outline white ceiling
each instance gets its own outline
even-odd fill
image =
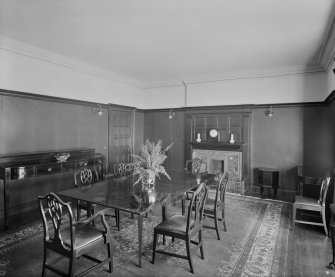
[[[322,69],[321,59],[333,21],[335,0],[171,0],[52,0],[0,0],[0,36],[11,39],[67,57],[142,83],[144,87],[178,84],[182,81],[193,82],[219,79],[223,76],[236,75],[245,75],[249,72],[279,72],[284,74],[288,72],[317,70]]]

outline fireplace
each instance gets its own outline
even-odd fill
[[[227,186],[227,191],[235,193],[244,194],[244,187],[243,168],[242,164],[243,154],[243,145],[231,145],[216,143],[217,144],[207,143],[192,143],[192,158],[199,158],[207,163],[207,171],[212,174],[220,172],[229,172],[229,180]]]

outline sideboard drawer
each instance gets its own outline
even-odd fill
[[[36,166],[36,176],[47,175],[47,174],[60,173],[61,171],[61,163],[55,163],[51,164],[47,164],[41,165]]]

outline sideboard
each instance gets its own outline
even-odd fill
[[[74,173],[81,165],[84,162],[93,167],[97,170],[99,179],[103,181],[104,169],[104,159],[103,155],[95,153],[95,149],[85,148],[79,149],[67,149],[63,150],[13,154],[4,155],[0,155],[0,181],[2,184],[2,188],[0,187],[3,193],[3,215],[4,229],[8,229],[9,223],[10,210],[14,205],[15,207],[34,206],[37,202],[37,196],[54,190],[54,192],[74,186]],[[68,159],[63,162],[57,161],[56,155],[69,154]]]

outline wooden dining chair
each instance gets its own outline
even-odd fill
[[[83,190],[89,189],[90,186],[94,185],[98,180],[98,174],[95,168],[89,167],[88,168],[87,163],[83,163],[80,169],[74,173],[75,186]],[[79,220],[81,216],[81,212],[82,210],[86,211],[87,218],[94,214],[98,211],[104,209],[104,212],[109,216],[115,219],[118,230],[120,230],[119,210],[115,209],[108,208],[108,209],[102,207],[96,204],[92,204],[88,202],[77,200],[77,220]],[[94,220],[93,223],[94,225]]]
[[[95,214],[91,217],[83,221],[79,221],[74,219],[70,204],[64,202],[54,193],[50,193],[46,195],[38,197],[38,202],[43,224],[44,234],[44,252],[43,259],[42,276],[46,276],[46,271],[49,270],[59,275],[66,276],[74,276],[75,268],[75,262],[80,256],[96,263],[76,276],[83,276],[95,269],[102,266],[107,263],[109,264],[109,272],[113,273],[113,261],[111,241],[111,234],[109,226],[105,219],[104,213],[101,211]],[[87,253],[95,248],[99,249],[102,245],[106,245],[107,249],[107,258],[103,260],[97,258]],[[66,257],[69,261],[67,272],[62,271],[63,268],[58,267],[52,262],[58,262],[60,259],[51,259],[51,255],[56,253],[61,256],[61,260]],[[97,228],[89,224],[99,218],[101,221],[101,227]]]
[[[330,225],[329,224],[330,229],[332,245],[332,260],[329,264],[329,268],[333,270],[335,269],[335,204],[330,204],[329,207],[331,212]]]
[[[122,179],[132,174],[133,170],[133,164],[131,163],[119,162],[121,163],[114,164],[114,178],[117,179]]]
[[[293,231],[295,227],[295,223],[299,223],[306,224],[322,226],[324,227],[325,234],[328,235],[327,225],[326,220],[326,198],[330,180],[330,176],[322,180],[322,185],[321,183],[320,190],[319,199],[314,199],[314,198],[297,195],[295,197],[295,201],[293,205]],[[301,220],[303,219],[297,220],[296,217],[296,209],[314,211],[320,212],[321,218],[322,218],[322,222],[317,222],[306,220]]]
[[[220,239],[218,220],[223,222],[224,231],[226,232],[227,231],[225,219],[225,197],[226,189],[229,178],[229,173],[225,172],[221,177],[219,180],[219,184],[217,185],[216,185],[214,197],[208,197],[207,201],[206,201],[204,209],[204,216],[207,218],[213,219],[214,221],[214,226],[210,225],[203,225],[203,228],[206,228],[215,230],[219,241]],[[220,218],[220,214],[221,212],[221,216]]]
[[[98,176],[97,171],[93,168],[91,168],[87,167],[87,164],[83,164],[79,170],[74,172],[74,179],[75,187],[77,187],[84,190],[89,189],[89,187],[93,185],[98,180]],[[82,210],[86,211],[87,215],[87,217],[90,217],[93,213],[94,215],[95,208],[98,206],[95,204],[91,204],[87,202],[83,201],[77,201],[77,219],[79,220],[81,216],[81,210]]]
[[[154,229],[154,235],[153,246],[152,263],[155,263],[155,254],[158,253],[188,260],[191,272],[194,273],[194,270],[191,251],[191,242],[197,246],[192,251],[194,254],[199,247],[200,249],[201,258],[204,259],[203,241],[202,236],[203,218],[203,214],[206,198],[207,200],[207,190],[206,185],[201,183],[195,191],[188,192],[192,194],[191,201],[188,210],[187,216],[176,214],[169,217],[159,224]],[[172,237],[172,239],[177,238],[185,241],[186,245],[186,255],[182,255],[171,251],[166,251],[169,247],[163,250],[156,248],[158,237],[159,235]],[[192,240],[192,238],[197,235],[198,237],[198,241]]]
[[[185,166],[185,171],[192,173],[197,173],[195,174],[203,173],[207,172],[207,163],[199,158],[194,158],[191,160],[187,160]]]
[[[129,177],[133,174],[134,168],[134,167],[133,163],[120,162],[115,164],[114,165],[114,176],[113,178],[117,181],[122,181]],[[120,230],[120,223],[121,217],[119,209],[118,211],[117,209],[116,214],[118,222],[118,230]],[[131,216],[132,220],[134,218],[134,214],[132,213],[131,212]]]

